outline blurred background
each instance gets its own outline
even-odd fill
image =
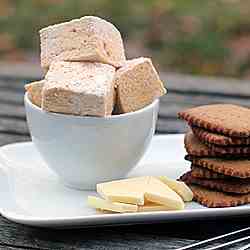
[[[40,28],[86,15],[96,15],[104,18],[115,24],[121,32],[124,39],[128,58],[140,56],[147,56],[152,57],[154,62],[161,71],[166,71],[186,73],[200,75],[227,76],[248,79],[250,78],[250,1],[244,0],[215,0],[211,1],[191,0],[155,0],[133,1],[101,0],[6,0],[0,0],[0,63],[26,63],[39,64],[39,39],[38,32]]]

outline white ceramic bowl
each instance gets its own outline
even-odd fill
[[[25,97],[25,103],[27,119],[33,142],[47,164],[59,177],[66,185],[74,188],[90,190],[95,188],[96,184],[102,182],[124,177],[138,162],[144,154],[154,134],[158,111],[159,101],[155,100],[153,103],[142,109],[134,112],[104,118],[96,117],[84,117],[46,112],[40,108],[31,103],[26,92]]]

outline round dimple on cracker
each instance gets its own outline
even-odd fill
[[[186,120],[187,122],[193,126],[197,126],[216,133],[230,136],[231,137],[250,137],[250,109],[235,105],[229,104],[214,104],[212,105],[206,105],[193,108],[183,111],[178,113],[178,116],[182,119]]]
[[[197,185],[189,184],[188,186],[190,187],[194,195],[194,200],[195,200],[205,206],[208,207],[214,208],[218,207],[229,207],[242,205],[250,203],[250,193],[246,194],[234,194],[226,193],[218,191],[211,190],[207,188]]]
[[[195,184],[212,189],[225,192],[228,193],[245,194],[250,193],[250,181],[249,179],[245,179],[243,180],[239,178],[221,179],[205,179],[193,177],[190,171],[182,176],[180,179],[188,184]]]
[[[215,144],[221,146],[240,145],[250,145],[250,137],[245,138],[239,137],[231,137],[224,135],[219,134],[205,130],[205,129],[193,126],[191,128],[195,136],[204,143]]]

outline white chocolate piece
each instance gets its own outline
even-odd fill
[[[88,205],[97,209],[103,210],[105,211],[109,211],[121,213],[130,212],[137,212],[138,210],[138,209],[137,205],[128,204],[115,202],[111,202],[100,198],[95,196],[88,196]]]
[[[166,206],[170,209],[175,210],[183,210],[185,206],[183,201],[181,197],[175,192],[156,177],[149,177],[149,180],[146,185],[147,185],[144,196],[146,200],[155,203],[165,206]]]
[[[148,179],[147,175],[146,177],[142,177],[132,178],[114,181],[102,183],[97,184],[97,191],[103,198],[112,202],[119,202],[132,204],[139,205],[144,205],[144,192],[143,188]]]
[[[157,178],[150,176],[140,177],[132,178],[121,180],[97,184],[97,191],[105,200],[109,200],[111,202],[118,202],[131,204],[138,205],[143,205],[149,202],[157,204],[162,205],[171,209],[177,210],[184,209],[184,203],[181,197],[161,181]]]
[[[113,202],[94,196],[88,196],[88,201],[87,201],[89,206],[99,210],[105,211],[109,211],[119,213],[138,212],[144,212],[163,211],[167,211],[172,210],[171,207],[161,205],[152,203],[144,204],[146,205],[141,205],[137,206],[137,205],[123,203],[117,202]]]
[[[154,203],[147,203],[149,204],[139,205],[138,208],[138,212],[146,212],[161,211],[170,211],[174,210],[173,207],[164,205],[162,205]]]
[[[178,194],[182,197],[183,201],[187,202],[192,201],[193,197],[193,193],[189,187],[183,182],[174,180],[169,178],[165,176],[159,176],[158,178],[164,183],[167,185]]]

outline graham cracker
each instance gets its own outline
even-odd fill
[[[189,124],[206,129],[206,130],[221,134],[230,136],[231,137],[250,137],[250,109],[235,105],[229,104],[214,104],[212,105],[206,105],[193,108],[180,112],[178,114],[180,118],[186,120]]]
[[[187,184],[195,184],[212,189],[229,193],[245,194],[250,193],[250,180],[248,179],[233,178],[227,179],[208,179],[196,178],[191,175],[191,171],[186,173],[179,178]]]
[[[204,187],[198,186],[200,185],[196,185],[190,184],[192,185],[188,185],[191,189],[194,195],[194,200],[207,207],[213,208],[238,206],[250,203],[250,193],[246,194],[234,194],[226,193],[218,191],[211,190]]]
[[[225,135],[219,134],[205,130],[205,129],[193,126],[192,128],[191,126],[192,131],[196,137],[200,140],[205,143],[214,144],[222,146],[239,145],[250,145],[250,137],[246,138],[238,137],[230,137]]]
[[[194,135],[192,131],[188,131],[190,132],[187,132],[184,138],[184,142],[185,148],[188,154],[190,155],[202,157],[214,157],[233,158],[246,157],[250,157],[250,153],[248,153],[248,148],[246,151],[245,149],[235,150],[234,151],[228,147],[229,149],[226,149],[227,147],[220,147],[220,149],[211,144],[207,145],[208,144],[203,143]],[[250,147],[246,147],[249,148],[250,151]]]
[[[220,154],[237,155],[249,155],[250,158],[250,146],[228,146],[222,147],[224,146],[218,146],[214,144],[212,144],[206,143],[206,144],[212,151]]]
[[[215,156],[220,155],[215,152],[214,152],[206,145],[200,141],[198,139],[190,130],[189,132],[187,132],[184,138],[184,142],[185,148],[187,152],[189,155],[200,156]]]
[[[227,159],[217,158],[199,157],[195,157],[190,155],[186,155],[188,156],[185,156],[185,159],[192,162],[192,164],[197,165],[201,167],[207,168],[215,172],[234,177],[239,178],[249,178],[250,176],[250,160],[246,159]]]

